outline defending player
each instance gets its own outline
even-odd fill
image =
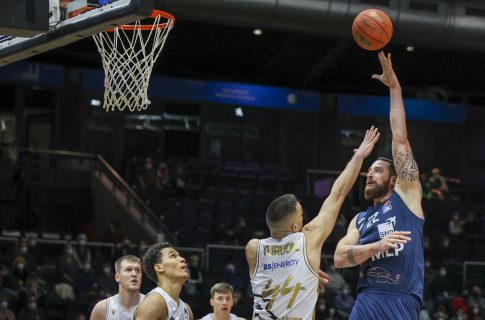
[[[303,210],[295,196],[290,194],[281,196],[270,203],[266,213],[266,221],[272,237],[265,239],[251,239],[246,248],[246,255],[249,266],[250,277],[254,296],[253,319],[295,319],[308,320],[313,319],[315,306],[317,300],[319,279],[318,274],[323,244],[332,231],[340,209],[347,195],[358,176],[363,161],[371,152],[379,136],[378,130],[373,127],[368,130],[362,143],[344,170],[334,183],[330,194],[323,204],[318,215],[308,225],[303,226]]]

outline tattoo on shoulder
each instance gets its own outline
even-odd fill
[[[402,180],[415,181],[419,181],[419,170],[416,162],[414,158],[411,150],[405,152],[397,151],[393,151],[393,158],[396,170],[398,174],[399,179]]]

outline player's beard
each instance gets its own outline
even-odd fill
[[[390,176],[387,180],[380,184],[376,182],[373,186],[366,185],[364,192],[364,196],[366,200],[373,200],[382,196],[386,194],[389,190]]]

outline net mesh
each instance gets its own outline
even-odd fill
[[[154,18],[153,26],[147,29],[146,25],[142,25],[140,20],[129,26],[119,27],[92,36],[102,57],[105,74],[104,84],[105,88],[103,108],[107,111],[113,111],[117,109],[121,111],[127,108],[131,111],[138,111],[145,110],[151,103],[148,97],[149,80],[154,64],[162,50],[168,35],[174,25],[174,19],[168,18],[158,14]],[[162,19],[167,21],[161,23]]]

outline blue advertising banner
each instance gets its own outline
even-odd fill
[[[0,81],[5,82],[28,84],[44,87],[60,87],[63,85],[64,75],[63,67],[59,65],[55,65],[20,61],[15,63],[4,66],[0,68]]]
[[[416,120],[440,122],[459,123],[465,123],[467,116],[467,107],[461,104],[446,103],[433,101],[426,101],[411,99],[404,99],[407,120]],[[338,109],[340,114],[346,114],[377,117],[388,117],[390,104],[389,97],[358,95],[352,95],[342,94],[338,96]]]
[[[287,88],[262,86],[236,83],[181,79],[159,76],[151,76],[148,94],[149,98],[157,97],[178,99],[183,100],[209,102],[225,104],[229,104],[235,106],[251,106],[281,109],[289,109],[305,111],[318,111],[320,106],[320,94],[316,92]],[[83,88],[87,90],[98,91],[104,90],[103,83],[104,74],[101,70],[85,69],[83,72]]]

